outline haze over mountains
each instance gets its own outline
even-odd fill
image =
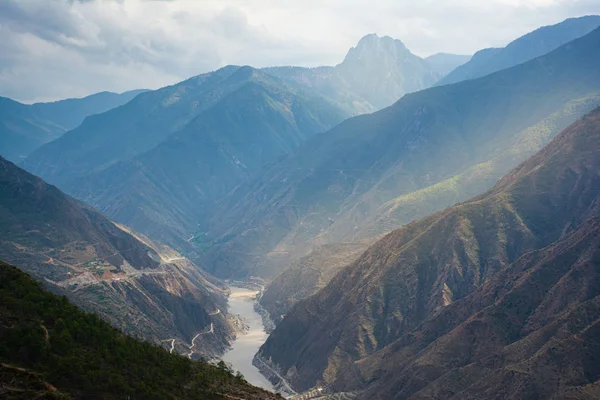
[[[193,78],[176,85],[141,95],[125,106],[91,118],[79,127],[37,151],[24,162],[24,167],[124,224],[207,262],[209,271],[222,276],[248,273],[246,267],[273,250],[277,254],[292,254],[292,260],[306,253],[314,244],[339,242],[375,236],[408,222],[404,216],[384,228],[369,228],[368,233],[356,235],[355,226],[362,225],[366,216],[377,226],[377,209],[398,196],[441,182],[494,157],[502,157],[499,150],[507,150],[507,142],[488,158],[460,163],[453,159],[454,167],[438,164],[447,174],[439,176],[433,171],[411,178],[409,185],[391,180],[376,182],[387,175],[399,177],[391,165],[377,166],[381,171],[366,179],[361,175],[367,170],[350,173],[348,169],[338,177],[345,181],[327,184],[343,202],[327,212],[309,209],[296,211],[293,203],[268,208],[270,215],[262,215],[259,207],[242,199],[249,195],[261,204],[269,195],[252,186],[237,188],[241,184],[249,184],[260,175],[258,183],[279,167],[290,171],[318,169],[319,160],[314,159],[301,166],[293,164],[294,155],[262,174],[264,167],[293,152],[314,134],[325,131],[350,116],[381,107],[409,92],[432,86],[439,77],[427,61],[413,55],[399,40],[367,34],[338,66],[311,69],[290,67],[256,70],[249,67],[229,67]],[[433,199],[433,204],[423,204],[421,212],[409,215],[412,220],[484,190],[513,165],[538,149],[563,127],[592,107],[594,100],[586,98],[590,93],[579,93],[557,99],[557,103],[518,128],[522,130],[532,127],[563,107],[575,108],[566,119],[552,129],[546,127],[541,139],[529,149],[522,148],[480,176],[462,193]],[[333,159],[337,153],[346,157],[349,139],[339,145],[330,139],[336,135],[327,133],[333,148],[320,151],[317,137],[297,150]],[[582,33],[589,27],[591,18],[563,22],[570,29],[555,28],[549,32],[567,41],[578,30],[570,26],[580,21]],[[302,228],[286,221],[272,221],[273,213],[282,207],[287,210],[284,219],[302,221]],[[385,155],[376,149],[363,147],[364,154],[374,162]],[[357,139],[371,127],[364,123],[363,128],[352,127]],[[392,158],[390,150],[396,138],[380,142]],[[506,126],[507,141],[515,139],[514,127]],[[297,184],[294,177],[281,176],[291,189]],[[430,104],[444,103],[448,97],[437,99],[433,91]],[[253,225],[258,221],[267,226],[268,235]],[[245,210],[253,215],[252,221],[235,210]],[[339,135],[346,136],[346,126],[335,128]],[[295,242],[308,242],[308,247],[297,249]],[[330,201],[315,193],[314,202]],[[536,35],[537,41],[546,41],[545,35]],[[321,172],[315,172],[325,182],[328,178]],[[465,93],[464,102],[476,94]],[[387,122],[389,126],[401,124],[395,120]],[[481,152],[475,147],[470,150],[480,156]],[[344,194],[354,193],[352,198],[344,199]],[[451,141],[460,148],[460,139]],[[254,243],[256,233],[262,243]],[[241,239],[236,232],[246,232]],[[253,254],[248,261],[243,254]],[[538,90],[546,90],[541,82]],[[305,212],[312,216],[304,220]]]
[[[145,90],[136,90],[120,94],[108,92],[104,92],[78,99],[70,99],[48,103],[36,103],[31,105],[23,104],[0,96],[0,135],[2,139],[0,143],[0,154],[14,162],[21,162],[32,152],[41,146],[59,137],[67,131],[73,129],[82,123],[85,118],[91,115],[101,113],[122,105],[128,102]]]
[[[310,253],[293,263],[269,283],[260,299],[260,304],[269,314],[270,319],[275,323],[279,323],[283,317],[297,302],[311,296],[321,289],[340,271],[346,266],[350,264],[364,252],[377,238],[369,239],[347,243],[339,243],[320,246]]]
[[[199,214],[205,212],[205,207],[227,193],[238,184],[253,177],[263,166],[296,148],[309,136],[333,126],[349,115],[318,95],[299,91],[263,72],[249,67],[231,66],[160,90],[141,95],[125,106],[87,121],[83,125],[38,151],[26,161],[25,166],[119,221],[168,244],[186,246],[186,240],[195,229]]]
[[[270,362],[299,390],[316,385],[332,387],[332,391],[360,392],[358,398],[450,399],[559,398],[592,398],[598,397],[598,322],[600,318],[598,282],[600,275],[599,260],[600,126],[600,108],[596,110],[564,131],[539,153],[512,171],[486,194],[420,220],[391,233],[371,247],[316,295],[296,305],[277,327],[260,351],[259,356]]]
[[[441,53],[421,59],[399,40],[370,34],[362,38],[339,65],[310,68],[289,66],[262,68],[230,65],[157,90],[98,94],[86,98],[27,105],[0,97],[0,174],[0,271],[0,296],[8,306],[0,308],[0,392],[67,398],[251,398],[276,398],[233,375],[240,357],[254,384],[298,395],[292,399],[594,399],[599,397],[600,243],[600,16],[586,16],[538,29],[500,48],[482,50],[472,57]],[[98,317],[79,312],[68,301],[51,295],[7,263],[14,265],[51,290]],[[264,338],[263,326],[271,333],[252,361],[263,377],[249,363]],[[252,316],[232,316],[236,307]],[[192,360],[209,358],[217,367]],[[233,364],[217,363],[221,355]]]
[[[252,186],[240,188],[223,201],[215,219],[200,229],[204,234],[200,239],[212,245],[206,259],[213,273],[224,276],[249,273],[270,276],[287,262],[307,253],[314,245],[339,242],[378,235],[488,189],[509,169],[538,150],[563,128],[600,103],[600,72],[596,67],[599,61],[600,28],[587,35],[532,61],[477,79],[434,88],[407,95],[390,107],[375,113],[347,120],[325,134],[316,136],[281,162],[269,167]]]
[[[568,19],[559,24],[542,27],[510,43],[505,48],[490,48],[481,50],[472,56],[470,61],[459,66],[440,80],[436,85],[443,85],[480,77],[530,60],[543,55],[579,37],[586,35],[600,25],[600,16],[593,16]]]
[[[434,66],[427,61],[411,53],[401,41],[388,36],[380,37],[375,34],[369,34],[361,39],[356,46],[350,49],[342,63],[332,67],[320,67],[312,69],[304,68],[267,68],[266,72],[278,75],[287,80],[303,85],[307,84],[338,102],[344,102],[351,95],[356,97],[367,111],[374,111],[389,106],[405,94],[423,89],[432,86],[442,76],[444,72],[436,72]]]
[[[425,59],[432,68],[434,72],[440,76],[440,80],[444,78],[458,67],[468,62],[473,56],[467,55],[460,55],[444,53],[438,53],[425,58]]]
[[[111,217],[159,240],[192,252],[188,239],[196,232],[197,224],[210,209],[211,205],[241,183],[250,181],[266,165],[291,152],[312,135],[325,131],[348,117],[388,105],[406,93],[432,86],[439,77],[426,61],[412,54],[399,40],[367,34],[348,54],[345,60],[336,67],[306,68],[271,68],[263,70],[232,66],[195,77],[170,87],[142,94],[126,105],[89,119],[80,126],[32,154],[24,163],[26,169],[57,185],[68,193],[94,206]]]

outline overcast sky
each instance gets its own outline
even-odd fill
[[[123,91],[138,88],[158,88],[228,64],[247,64],[259,67],[277,65],[333,65],[341,62],[346,52],[364,35],[372,32],[400,39],[416,54],[424,56],[439,52],[470,54],[482,48],[505,45],[512,40],[538,27],[559,22],[569,17],[600,13],[600,0],[0,0],[0,94],[23,102],[44,101],[83,96],[104,90]]]

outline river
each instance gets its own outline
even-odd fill
[[[255,290],[232,286],[229,301],[229,313],[242,316],[249,328],[247,335],[239,334],[232,346],[222,357],[224,361],[231,364],[234,370],[242,373],[247,381],[253,385],[258,386],[270,391],[276,391],[268,379],[263,376],[256,367],[252,365],[253,358],[263,343],[267,340],[268,334],[265,332],[261,316],[254,309],[254,301],[255,297],[259,292]]]

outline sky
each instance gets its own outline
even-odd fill
[[[334,65],[342,61],[346,52],[365,34],[388,35],[403,41],[412,52],[423,57],[439,52],[470,54],[485,47],[501,47],[518,37],[541,26],[557,23],[567,18],[600,13],[600,0],[0,0],[0,95],[27,103],[83,96],[105,90],[119,92],[140,88],[155,89],[231,64],[256,66],[295,65],[305,66]]]

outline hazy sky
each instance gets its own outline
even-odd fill
[[[347,51],[364,35],[372,32],[401,39],[414,53],[424,56],[439,52],[470,54],[484,47],[503,46],[515,38],[540,26],[556,23],[568,17],[600,13],[600,0],[0,0],[0,95],[26,102],[43,101],[82,96],[103,90],[122,91],[137,88],[157,88],[229,64],[247,64],[259,67],[273,65],[333,65],[341,61]]]

